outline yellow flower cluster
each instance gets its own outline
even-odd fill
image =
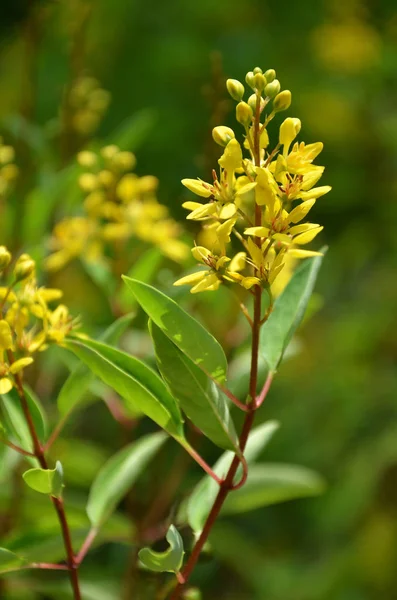
[[[280,126],[278,143],[269,150],[268,125],[278,112],[288,109],[291,103],[291,94],[289,90],[280,91],[280,83],[273,68],[263,73],[259,67],[246,74],[246,82],[253,92],[246,102],[242,100],[246,90],[241,82],[231,79],[227,80],[227,89],[236,103],[236,119],[245,129],[243,148],[238,142],[232,129],[224,126],[214,127],[213,134],[214,141],[225,148],[219,162],[219,175],[214,169],[212,183],[191,179],[182,180],[183,185],[201,198],[206,198],[205,202],[189,201],[182,205],[190,211],[187,219],[203,222],[205,245],[195,246],[192,251],[194,258],[208,268],[182,278],[175,285],[190,284],[192,293],[218,289],[222,282],[234,282],[249,290],[256,284],[270,291],[280,291],[280,285],[273,284],[283,269],[291,273],[291,266],[296,259],[313,256],[320,253],[300,247],[310,243],[323,228],[318,224],[302,222],[319,197],[331,190],[329,186],[316,186],[325,168],[312,164],[323,148],[322,142],[307,144],[296,141],[301,128],[300,119],[287,117]],[[234,256],[230,255],[233,235],[242,247]],[[249,155],[244,159],[243,150]]]
[[[64,219],[55,226],[50,244],[54,252],[47,258],[46,267],[51,270],[58,270],[73,259],[82,256],[87,260],[93,262],[105,260],[107,249],[111,248],[113,257],[117,251],[125,251],[125,244],[132,240],[139,240],[157,246],[164,255],[176,261],[185,259],[189,248],[177,238],[181,232],[177,223],[169,216],[168,209],[157,201],[156,195],[158,180],[152,176],[140,177],[130,171],[135,167],[135,157],[131,152],[121,151],[115,144],[101,148],[99,153],[88,151],[81,151],[77,157],[78,163],[86,170],[79,176],[79,185],[85,196],[82,215]]]
[[[7,194],[18,175],[18,167],[14,163],[15,153],[13,147],[8,145],[3,144],[2,138],[0,136],[0,198]]]
[[[72,129],[82,136],[88,136],[94,133],[97,129],[110,103],[110,93],[101,87],[99,83],[95,78],[87,76],[80,76],[73,84],[68,92],[63,110],[66,111]]]
[[[0,287],[0,394],[8,393],[14,384],[13,376],[20,373],[33,362],[33,355],[38,351],[45,350],[50,343],[61,343],[65,337],[77,323],[71,317],[66,306],[59,303],[54,309],[49,306],[61,298],[62,294],[61,290],[38,287],[35,274],[35,263],[28,254],[22,254],[15,262],[8,278],[9,283]],[[12,256],[4,246],[0,246],[0,272],[3,276],[10,271]]]

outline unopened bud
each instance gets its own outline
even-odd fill
[[[246,83],[253,89],[255,88],[254,79],[254,73],[251,71],[247,73],[245,79]]]
[[[284,90],[276,96],[273,102],[273,108],[274,112],[279,112],[285,110],[286,110],[290,107],[291,103],[291,92],[288,90]]]
[[[270,98],[274,98],[280,91],[281,86],[279,80],[275,79],[270,83],[267,84],[265,88],[265,94]]]
[[[11,260],[11,255],[10,253],[5,246],[0,246],[0,271],[4,270],[9,264]]]
[[[255,67],[253,71],[253,72],[254,75],[258,74],[262,74],[263,71],[262,70],[260,67]]]
[[[240,102],[236,107],[236,120],[244,126],[247,127],[251,124],[253,116],[253,111],[250,105],[245,102]]]
[[[230,95],[233,99],[237,101],[241,101],[243,97],[245,90],[243,84],[239,81],[235,79],[228,79],[226,83],[227,89]]]
[[[268,69],[264,74],[265,77],[267,82],[270,83],[274,81],[276,77],[276,71],[273,69]]]
[[[97,157],[95,153],[90,151],[82,151],[77,154],[77,160],[78,162],[82,167],[91,168],[95,166],[97,162]]]
[[[262,92],[266,85],[266,80],[263,74],[261,73],[256,73],[254,77],[255,88],[261,92]]]
[[[16,263],[14,269],[14,275],[16,282],[21,281],[27,279],[34,272],[35,268],[35,263],[28,254],[24,254],[19,257]]]
[[[258,96],[255,94],[253,94],[249,97],[248,102],[249,105],[253,111],[254,112],[256,111],[256,107],[257,101]],[[260,99],[260,111],[262,112],[263,109],[265,105],[264,100],[261,96]]]
[[[235,134],[231,128],[224,126],[218,126],[212,129],[212,136],[215,142],[220,146],[224,147],[228,144],[230,140],[235,138]]]

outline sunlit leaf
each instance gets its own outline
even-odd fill
[[[25,559],[10,551],[4,548],[0,548],[0,573],[4,573],[8,571],[18,570],[22,566],[27,563]]]
[[[219,389],[212,380],[185,355],[181,351],[151,320],[150,325],[150,331],[154,344],[158,367],[173,396],[179,403],[181,408],[192,422],[212,441],[217,445],[223,448],[232,450],[238,448],[238,437],[229,411],[227,398]]]
[[[305,260],[296,271],[283,292],[276,301],[272,313],[261,329],[260,340],[260,354],[267,364],[270,371],[275,372],[293,335],[303,319],[323,258],[321,255]],[[322,249],[323,253],[327,249]]]
[[[196,320],[186,312],[173,300],[155,288],[139,281],[123,276],[125,282],[141,306],[151,319],[179,349],[204,371],[213,378],[221,382],[225,382],[227,369],[227,361],[223,349],[215,338]]]

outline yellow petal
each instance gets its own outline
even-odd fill
[[[320,225],[319,224],[307,223],[302,223],[304,224],[297,225],[292,227],[288,230],[291,235],[297,235],[305,232],[319,227]]]
[[[206,218],[212,215],[216,212],[216,205],[214,202],[202,205],[191,212],[187,217],[188,220],[199,220],[205,218]]]
[[[317,199],[310,199],[312,200],[307,200],[303,202],[299,205],[294,208],[289,214],[287,218],[288,222],[296,223],[302,220],[308,213],[315,203]]]
[[[243,159],[242,155],[242,151],[240,145],[236,139],[232,139],[227,145],[224,152],[222,156],[218,161],[221,167],[227,171],[233,172],[240,167]]]
[[[199,271],[183,277],[173,283],[174,286],[189,285],[195,285],[207,276],[208,271]]]
[[[255,182],[250,182],[238,188],[236,192],[236,196],[244,195],[256,187],[257,183]]]
[[[230,271],[237,272],[243,270],[246,264],[246,253],[244,252],[238,252],[233,258],[230,263],[229,268]]]
[[[22,370],[26,367],[33,363],[33,358],[29,357],[25,357],[20,359],[16,361],[11,365],[9,370],[12,374],[16,374]]]
[[[235,215],[237,211],[235,204],[231,202],[224,205],[221,209],[219,213],[219,218],[224,219],[229,219]]]
[[[300,193],[300,197],[304,200],[312,199],[316,199],[327,193],[331,191],[331,186],[319,186],[321,187],[313,188],[308,191],[304,191]]]
[[[211,255],[211,251],[206,248],[203,246],[195,246],[191,251],[193,256],[197,261],[202,262],[204,263]]]
[[[194,193],[202,197],[209,198],[212,194],[212,190],[210,185],[198,179],[183,179],[181,182],[185,187]]]
[[[191,289],[191,293],[196,293],[204,291],[214,291],[218,289],[221,284],[221,280],[214,274],[209,274],[201,281]]]
[[[293,248],[288,251],[288,256],[299,259],[307,258],[316,256],[320,256],[324,255],[320,252],[313,251],[294,248]]]
[[[259,237],[268,237],[269,233],[269,228],[257,226],[258,227],[254,227],[246,228],[244,232],[247,235],[253,235]]]
[[[294,238],[294,244],[304,245],[305,244],[309,243],[320,233],[323,228],[324,227],[316,227],[318,228],[312,229],[299,235]]]
[[[202,205],[201,203],[192,201],[187,201],[182,204],[183,209],[184,208],[192,211],[194,210],[201,207]]]
[[[260,280],[256,277],[246,277],[241,280],[241,284],[245,289],[249,289],[255,285],[259,285],[260,284]]]
[[[8,322],[4,320],[0,320],[0,350],[7,350],[12,348],[13,341],[12,338],[12,334],[10,326]]]
[[[9,392],[12,389],[13,385],[10,379],[6,377],[0,379],[0,394],[5,394]]]

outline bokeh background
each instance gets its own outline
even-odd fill
[[[123,121],[135,116],[138,124],[133,145],[139,174],[153,174],[160,179],[159,197],[177,219],[184,219],[182,177],[208,177],[220,151],[211,140],[211,128],[217,124],[233,125],[233,103],[227,98],[224,77],[241,79],[253,67],[275,68],[283,87],[292,90],[293,102],[288,114],[302,119],[301,140],[325,142],[320,164],[327,165],[322,181],[333,186],[332,193],[320,199],[313,211],[316,221],[325,225],[321,240],[329,245],[317,288],[316,311],[300,333],[296,351],[283,366],[259,419],[277,418],[282,425],[262,459],[299,463],[320,471],[329,483],[326,493],[318,498],[287,503],[218,522],[211,539],[214,553],[205,556],[193,579],[209,600],[391,600],[397,597],[397,310],[396,258],[397,254],[397,7],[394,0],[326,0],[305,2],[265,0],[184,0],[40,1],[16,0],[0,5],[0,117],[5,140],[17,146],[22,176],[0,219],[1,240],[16,249],[26,248],[25,231],[38,253],[46,233],[40,214],[40,201],[32,209],[24,199],[46,170],[42,166],[67,84],[82,72],[95,76],[111,95],[111,103],[96,135],[107,142]],[[67,430],[74,451],[69,497],[84,496],[91,477],[103,460],[126,441],[104,406],[96,404],[80,414],[76,425]],[[103,599],[118,598],[112,586],[123,578],[131,549],[113,542],[95,550],[83,568],[87,582],[100,582]],[[72,306],[77,284],[86,288],[83,308],[79,297],[75,302],[90,328],[104,326],[111,318],[102,298],[86,281],[77,264],[57,276]],[[187,301],[230,349],[229,322],[225,318],[224,295]],[[55,591],[44,591],[40,578],[13,577],[4,598],[67,598],[67,592],[54,580]],[[143,498],[135,499],[138,512],[155,491],[169,457],[161,457],[154,480],[144,482]],[[76,201],[68,189],[54,192],[54,215],[64,215]],[[142,320],[133,341],[144,355],[148,345]],[[55,170],[70,159],[71,155],[46,158]],[[200,474],[192,467],[181,485],[189,486]],[[174,267],[166,267],[159,280],[170,281]],[[130,598],[151,598],[151,592],[143,589]],[[216,459],[217,452],[203,444],[206,457]],[[43,518],[44,508],[31,519]]]

